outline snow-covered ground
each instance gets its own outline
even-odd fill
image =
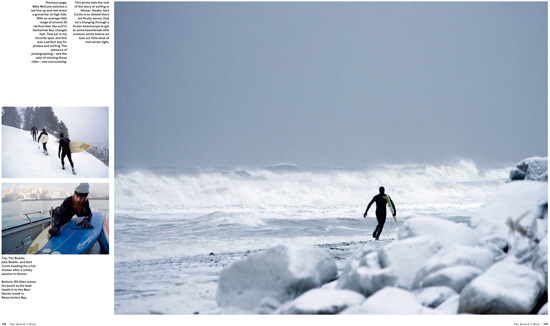
[[[377,248],[366,244],[350,258],[342,271],[338,274],[335,262],[324,249],[314,247],[278,246],[236,261],[223,268],[220,274],[216,297],[220,309],[209,313],[270,314],[362,314],[387,315],[404,314],[408,315],[431,314],[548,314],[548,210],[547,182],[522,180],[508,183],[499,188],[486,204],[475,213],[475,219],[469,226],[436,218],[420,217],[407,219],[400,227],[397,239]],[[498,225],[489,229],[485,225]]]
[[[408,315],[505,314],[547,313],[547,158],[534,158],[517,166],[522,173],[512,173],[518,181],[509,181],[511,167],[480,171],[473,162],[461,162],[452,166],[396,166],[365,170],[295,169],[282,171],[269,169],[227,170],[138,170],[118,171],[115,183],[116,201],[115,314],[329,314]],[[371,235],[377,223],[373,213],[362,217],[372,191],[382,184],[389,190],[396,205],[399,221],[388,218],[380,241],[375,241]]]
[[[378,248],[366,244],[349,259],[344,269],[338,275],[335,262],[325,250],[314,247],[278,246],[236,261],[221,270],[216,297],[220,309],[209,312],[220,314],[232,313],[247,314],[371,314],[375,315],[472,314],[548,314],[548,202],[547,183],[538,181],[514,181],[503,186],[476,215],[478,224],[467,226],[435,218],[418,217],[409,219],[400,227],[398,239]],[[505,233],[490,231],[475,225],[494,224],[496,220],[509,230]],[[517,216],[512,209],[504,215],[499,209],[486,210],[496,205],[528,212]],[[510,193],[515,193],[516,205],[509,201]]]
[[[70,163],[65,157],[65,171],[61,167],[61,161],[58,157],[58,150],[59,146],[58,139],[52,134],[48,135],[47,147],[49,155],[44,155],[42,145],[34,141],[29,131],[19,129],[2,125],[2,176],[5,178],[109,178],[109,169],[106,165],[89,153],[84,152],[72,154],[72,159],[75,166],[76,175],[72,175]],[[75,142],[80,140],[72,139]]]

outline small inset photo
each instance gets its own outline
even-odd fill
[[[109,183],[25,184],[2,184],[2,254],[109,254]]]
[[[10,178],[109,178],[109,112],[108,107],[2,107],[2,177]]]

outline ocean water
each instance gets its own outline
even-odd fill
[[[56,200],[40,200],[14,201],[4,202],[2,205],[2,230],[29,223],[29,218],[32,222],[46,218],[50,218],[49,211],[52,207],[60,206],[63,201],[61,198]],[[90,206],[93,211],[98,211],[105,215],[108,219],[109,204],[109,200],[90,199]],[[23,213],[30,213],[27,218]],[[42,214],[38,212],[42,210]]]
[[[216,309],[215,295],[219,271],[232,261],[279,244],[308,244],[325,248],[336,261],[338,268],[343,268],[347,258],[362,246],[379,246],[395,240],[401,223],[411,217],[428,216],[452,220],[459,223],[468,223],[470,215],[508,178],[509,168],[480,169],[472,161],[461,161],[455,164],[440,166],[418,165],[392,165],[366,169],[307,169],[292,165],[279,165],[267,168],[227,169],[194,169],[118,170],[115,179],[115,314],[181,314],[208,313]],[[379,241],[373,241],[372,232],[376,226],[375,205],[369,210],[367,218],[363,218],[364,211],[371,198],[378,193],[379,186],[384,186],[396,205],[399,222],[395,222],[389,215]]]

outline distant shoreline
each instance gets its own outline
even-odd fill
[[[48,198],[30,199],[26,199],[8,200],[2,199],[3,204],[4,203],[9,202],[19,202],[34,201],[38,201],[57,200],[63,200],[68,197],[67,195],[67,197],[57,198]],[[88,199],[97,200],[109,200],[109,197],[88,197]]]

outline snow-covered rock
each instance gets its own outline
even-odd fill
[[[514,181],[517,180],[525,180],[544,181],[548,181],[548,158],[536,157],[533,157],[520,161],[510,172],[510,180]]]
[[[418,217],[406,220],[400,227],[398,235],[399,239],[403,239],[420,236],[429,236],[434,238],[438,242],[445,246],[454,244],[475,245],[481,237],[481,235],[467,226],[449,221],[435,218],[425,217]]]
[[[282,303],[292,299],[309,290],[335,279],[337,272],[336,264],[324,250],[310,246],[277,246],[260,253],[254,254],[247,258],[237,261],[226,267],[220,272],[216,300],[220,307],[234,306],[251,311],[265,298],[272,298]]]
[[[469,226],[435,218],[419,217],[406,220],[398,231],[399,240],[378,246],[366,245],[350,257],[336,281],[336,265],[323,251],[309,247],[305,249],[277,247],[233,264],[223,270],[220,276],[217,298],[219,307],[236,306],[243,311],[267,314],[384,314],[388,315],[451,314],[465,313],[482,314],[547,314],[548,306],[543,295],[547,290],[548,266],[548,199],[547,182],[523,180],[506,183],[473,215]],[[542,164],[538,161],[528,169],[531,179],[540,174]]]
[[[417,237],[392,243],[375,250],[361,250],[353,256],[344,269],[337,283],[337,287],[341,289],[348,289],[356,291],[368,296],[387,286],[401,287],[409,290],[417,272],[424,264],[429,259],[440,249],[440,245],[431,238],[425,237]]]
[[[426,287],[442,286],[451,288],[459,294],[465,286],[471,281],[482,273],[483,271],[477,267],[460,265],[462,266],[454,266],[445,268],[437,271],[430,274],[421,282],[421,286]]]
[[[430,237],[416,237],[394,242],[378,249],[379,256],[381,265],[385,267],[389,267],[391,273],[395,276],[396,280],[395,286],[407,289],[411,289],[412,283],[417,273],[424,264],[436,253],[441,249],[441,245]]]
[[[497,236],[508,240],[510,245],[512,245],[510,235],[511,227],[517,229],[519,232],[530,233],[536,236],[540,230],[541,234],[547,233],[547,225],[544,229],[544,221],[545,215],[547,222],[548,184],[543,182],[529,181],[517,181],[502,185],[480,209],[473,213],[470,222],[470,226],[485,236]],[[538,235],[541,240],[544,236]]]
[[[254,312],[236,307],[221,307],[214,309],[210,310],[205,314],[212,315],[251,315],[255,314]]]
[[[459,305],[460,296],[457,293],[449,298],[435,309],[435,312],[439,314],[453,315],[457,314]]]
[[[484,271],[494,263],[494,255],[489,249],[460,245],[446,246],[438,252],[431,258],[426,263],[418,272],[413,283],[413,288],[415,289],[426,286],[423,284],[430,275],[446,268],[461,266],[472,266]]]
[[[548,280],[548,235],[543,240],[539,242],[536,249],[534,253],[533,264],[532,266],[533,270],[540,272],[544,277],[545,280]]]
[[[257,306],[255,307],[254,311],[259,314],[270,314],[277,309],[282,305],[279,301],[271,297],[265,297],[265,298],[261,300]]]
[[[388,285],[393,286],[396,282],[397,277],[391,273],[390,269],[381,266],[378,251],[369,249],[365,250],[362,249],[352,256],[339,278],[337,284],[337,288],[342,289],[349,289],[360,293],[368,297],[369,296],[379,290]]]
[[[544,304],[538,312],[537,314],[540,315],[548,315],[548,302]]]
[[[354,291],[348,290],[341,290],[337,289],[333,290],[325,289],[313,289],[306,292],[297,298],[286,303],[273,313],[278,314],[336,314],[349,307],[359,305],[366,300],[364,296]]]
[[[468,284],[461,293],[458,311],[462,313],[489,314],[524,314],[531,313],[536,306],[540,297],[545,291],[545,282],[540,274],[525,266],[513,263],[507,260],[496,263],[492,266],[483,274]]]
[[[434,313],[432,309],[424,307],[415,297],[413,294],[405,290],[393,287],[385,287],[365,300],[365,302],[358,306],[351,307],[343,311],[342,314],[372,314],[395,315],[409,315],[430,314]]]
[[[443,286],[432,286],[430,287],[422,288],[413,292],[419,302],[424,306],[432,308],[436,308],[450,298],[458,294],[455,291],[449,287]]]
[[[509,248],[508,239],[499,236],[493,235],[495,236],[488,236],[481,238],[479,242],[478,241],[478,246],[491,250],[495,256],[495,260],[501,260],[506,254]]]

